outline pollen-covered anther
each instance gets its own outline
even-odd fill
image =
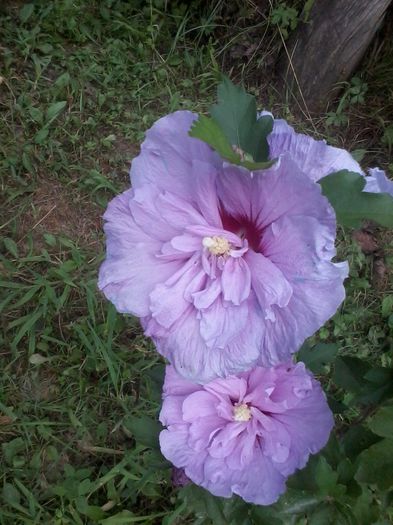
[[[234,406],[233,411],[233,417],[234,421],[242,422],[249,421],[251,418],[251,411],[247,404],[243,403],[242,404],[238,404]]]
[[[202,242],[203,246],[209,250],[213,255],[229,255],[231,248],[229,241],[223,237],[217,236],[213,236],[211,237],[203,237]]]

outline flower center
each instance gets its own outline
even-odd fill
[[[203,246],[209,250],[213,255],[229,255],[231,248],[229,241],[223,237],[215,236],[210,237],[203,237],[202,242]]]
[[[251,411],[247,404],[243,403],[244,404],[238,404],[234,406],[233,411],[233,417],[234,421],[242,422],[251,420]]]

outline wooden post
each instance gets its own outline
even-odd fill
[[[328,101],[338,92],[333,90],[337,83],[347,80],[354,72],[375,34],[380,27],[387,9],[392,0],[315,0],[306,22],[302,22],[286,44],[288,53],[284,52],[278,64],[278,74],[285,81],[281,91],[287,90],[295,95],[302,107],[306,104],[310,111],[325,111]],[[300,86],[304,101],[298,92]]]

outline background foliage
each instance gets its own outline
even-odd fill
[[[351,276],[347,283],[348,297],[339,312],[298,354],[323,382],[336,418],[336,430],[325,450],[288,481],[289,490],[276,505],[267,508],[247,505],[239,499],[221,500],[192,485],[179,490],[172,487],[170,467],[157,450],[158,422],[163,365],[133,318],[118,315],[96,290],[97,269],[104,254],[100,218],[108,200],[127,185],[129,162],[137,152],[145,130],[160,116],[176,109],[206,110],[213,99],[220,69],[245,84],[261,103],[306,131],[349,149],[367,166],[388,167],[393,141],[393,69],[389,19],[358,72],[326,115],[304,121],[282,100],[273,67],[285,39],[309,10],[310,2],[273,2],[175,1],[67,0],[23,2],[14,0],[1,3],[0,136],[1,207],[0,308],[2,331],[0,338],[0,434],[1,524],[184,524],[340,524],[381,525],[393,522],[393,397],[392,384],[393,308],[391,272],[393,261],[391,233],[369,224],[357,231],[339,230],[339,257],[350,260]]]

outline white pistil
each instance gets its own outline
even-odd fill
[[[250,420],[251,418],[251,411],[247,404],[243,403],[244,404],[238,404],[234,406],[233,411],[233,417],[234,421],[241,422],[245,422]]]
[[[212,254],[217,256],[224,255],[229,255],[231,248],[229,241],[223,237],[215,236],[210,237],[203,237],[202,242],[203,246],[209,250]]]

